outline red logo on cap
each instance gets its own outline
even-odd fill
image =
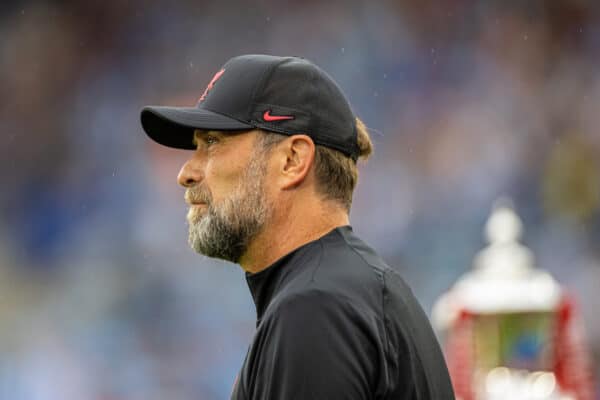
[[[295,118],[295,117],[290,115],[288,116],[275,116],[270,114],[271,110],[266,110],[263,115],[263,119],[268,122],[275,121],[286,120],[290,120]]]
[[[217,80],[222,76],[226,69],[222,69],[216,73],[206,88],[204,92],[200,98],[199,98],[198,102],[200,102],[204,100],[208,93],[213,87]]]

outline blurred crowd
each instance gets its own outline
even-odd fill
[[[139,109],[146,104],[193,105],[214,73],[230,57],[247,52],[305,56],[333,75],[349,98],[356,113],[370,127],[377,151],[362,168],[351,216],[354,229],[403,274],[428,313],[436,298],[470,267],[474,254],[485,245],[482,229],[496,198],[510,196],[525,225],[524,243],[534,251],[538,266],[548,270],[578,298],[598,372],[600,364],[600,321],[596,314],[600,274],[600,7],[596,2],[579,0],[485,1],[270,1],[39,1],[3,1],[0,8],[0,128],[2,135],[0,157],[0,398],[16,400],[227,399],[254,329],[255,311],[241,268],[196,255],[188,248],[183,193],[174,180],[187,152],[158,147],[145,136],[139,124]]]

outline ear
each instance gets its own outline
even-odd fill
[[[281,189],[285,190],[293,188],[301,184],[306,178],[314,162],[315,150],[315,145],[311,138],[304,134],[293,135],[282,143],[281,151],[283,152],[282,164],[280,169]]]

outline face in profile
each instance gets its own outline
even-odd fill
[[[254,149],[254,153],[245,169],[240,173],[237,183],[229,193],[222,193],[220,201],[215,201],[211,191],[210,183],[205,180],[187,189],[185,194],[187,202],[191,205],[187,215],[187,219],[189,227],[189,244],[197,252],[204,255],[237,263],[242,255],[246,252],[249,244],[256,235],[261,232],[270,214],[270,206],[264,189],[266,174],[266,156],[258,149]]]

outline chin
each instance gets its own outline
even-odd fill
[[[188,210],[187,216],[187,220],[189,224],[195,224],[201,221],[201,219],[205,216],[206,212],[205,210],[201,210],[197,207],[193,207]]]

